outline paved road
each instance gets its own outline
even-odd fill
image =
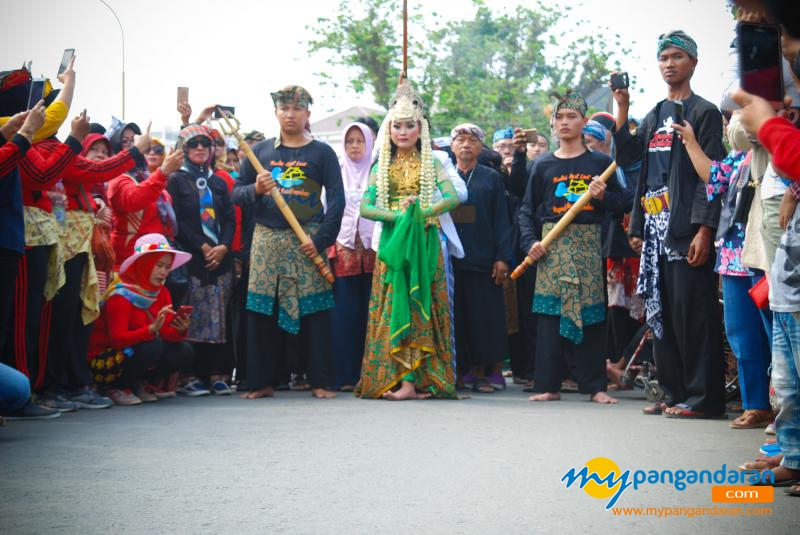
[[[576,487],[565,489],[560,477],[596,457],[608,457],[624,469],[719,469],[722,462],[731,467],[751,457],[763,438],[761,431],[732,431],[724,421],[678,421],[640,415],[641,394],[627,392],[619,406],[598,406],[575,394],[555,403],[531,404],[517,386],[506,391],[465,400],[396,403],[358,400],[349,395],[326,401],[314,400],[306,393],[281,393],[273,400],[244,401],[234,398],[169,399],[152,405],[79,412],[48,422],[12,422],[0,431],[0,531],[7,534],[174,533],[249,533],[510,534],[586,532],[691,533],[797,533],[799,501],[777,489],[771,518],[685,518],[621,517],[604,510],[605,500],[594,499]],[[618,505],[626,507],[712,507],[710,485],[693,485],[681,493],[668,484],[626,490]]]

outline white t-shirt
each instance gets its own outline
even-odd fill
[[[788,187],[781,177],[776,173],[771,162],[767,168],[761,184],[761,199],[767,199],[779,196],[783,196]]]

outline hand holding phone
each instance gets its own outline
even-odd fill
[[[530,144],[534,144],[538,142],[538,129],[534,128],[530,128],[532,129],[527,129],[523,130],[526,139],[526,143]]]
[[[616,72],[611,74],[610,83],[612,91],[619,89],[625,89],[629,87],[629,77],[627,72]]]
[[[215,107],[213,117],[217,119],[223,118],[223,112],[227,115],[235,115],[235,107],[231,106],[224,106],[220,105]]]
[[[75,49],[69,48],[64,50],[61,62],[58,70],[57,77],[60,80],[62,74],[64,74],[74,57]]]
[[[778,26],[740,22],[737,26],[736,48],[738,53],[741,88],[746,92],[759,96],[771,103],[775,109],[780,109],[783,105],[784,90],[783,77],[781,42],[781,35]]]
[[[683,126],[685,122],[684,103],[680,100],[673,101],[676,109],[676,114],[674,122]]]
[[[193,306],[185,305],[179,307],[178,314],[179,316],[186,317],[190,316],[193,311]]]

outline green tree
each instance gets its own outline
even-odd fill
[[[587,95],[605,85],[610,72],[620,67],[615,58],[631,52],[622,46],[618,35],[600,42],[592,35],[574,37],[574,30],[587,23],[570,16],[572,10],[536,4],[533,8],[519,7],[512,12],[494,12],[480,0],[473,0],[477,11],[472,19],[452,21],[440,27],[429,28],[424,25],[419,8],[413,8],[411,37],[423,35],[419,41],[411,40],[409,57],[415,69],[408,74],[428,103],[435,133],[442,134],[458,122],[474,122],[489,130],[509,125],[547,128],[545,112],[550,92],[574,88]],[[312,29],[318,37],[309,43],[311,52],[327,51],[333,54],[333,63],[350,68],[357,76],[349,83],[358,92],[369,90],[378,103],[388,103],[397,82],[401,63],[402,19],[399,2],[395,0],[363,0],[355,10],[363,15],[353,16],[353,3],[342,3],[336,18],[321,18]],[[595,28],[609,37],[614,33]]]

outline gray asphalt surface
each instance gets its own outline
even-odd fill
[[[378,533],[382,534],[563,533],[798,533],[800,500],[776,488],[774,504],[771,517],[621,517],[603,509],[606,504],[575,487],[566,490],[560,478],[572,467],[579,469],[590,459],[603,456],[614,460],[622,470],[717,469],[725,462],[729,469],[755,456],[764,436],[761,430],[733,431],[726,421],[680,421],[640,414],[644,402],[641,391],[623,393],[619,406],[597,406],[578,394],[566,395],[561,402],[531,404],[518,386],[504,392],[458,401],[419,401],[399,403],[359,400],[348,394],[333,400],[315,400],[307,393],[281,392],[273,399],[246,401],[236,398],[179,398],[141,406],[67,414],[54,421],[9,423],[0,433],[0,534],[182,533]],[[666,484],[626,490],[617,504],[622,507],[713,507],[710,484],[689,486],[683,493]]]

